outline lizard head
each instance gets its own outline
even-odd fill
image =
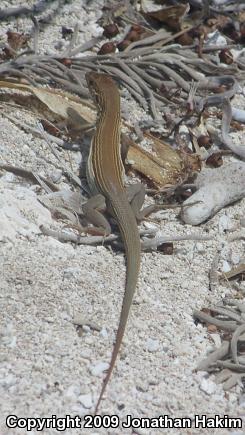
[[[101,73],[93,72],[87,72],[85,76],[90,92],[94,101],[99,108],[102,109],[108,96],[116,86],[113,80],[109,75]]]

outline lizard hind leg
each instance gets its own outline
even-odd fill
[[[89,232],[94,234],[101,235],[105,237],[111,234],[111,227],[108,221],[102,213],[106,210],[106,205],[104,195],[99,194],[90,198],[86,203],[82,205],[82,209],[85,217],[94,227],[91,227]]]
[[[155,212],[159,210],[166,209],[166,205],[150,204],[152,205],[147,206],[142,209],[143,203],[144,203],[145,193],[145,188],[141,183],[137,183],[126,187],[127,196],[131,206],[136,218],[137,222],[139,222],[143,220],[146,220],[155,222],[154,219],[149,219],[148,217],[150,214]]]

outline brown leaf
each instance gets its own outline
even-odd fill
[[[100,55],[108,54],[110,53],[114,53],[116,50],[116,45],[112,42],[107,42],[103,44],[99,50],[97,54]]]
[[[127,136],[122,134],[122,141],[123,145],[127,145],[128,149],[127,159],[131,167],[136,171],[143,175],[157,187],[162,189],[167,186],[175,186],[182,183],[189,176],[190,172],[200,170],[200,158],[196,155],[189,155],[174,149],[168,144],[161,141],[145,131],[144,136],[152,141],[152,147],[156,154],[154,154],[143,149]]]
[[[42,119],[41,122],[42,125],[45,131],[46,131],[50,134],[56,137],[61,137],[61,133],[59,129],[53,124],[47,120],[46,119]]]
[[[226,48],[220,51],[219,56],[221,62],[226,64],[229,65],[233,63],[233,56],[230,50]]]
[[[87,100],[86,103],[80,98],[63,91],[55,91],[51,89],[45,88],[37,88],[33,86],[23,84],[15,83],[4,81],[0,81],[0,88],[5,88],[16,89],[22,91],[29,92],[35,96],[40,101],[53,113],[57,116],[55,117],[58,118],[69,119],[71,109],[77,112],[83,120],[87,123],[94,123],[96,115],[94,111],[89,108],[89,104]]]
[[[10,48],[12,47],[4,47],[1,52],[0,55],[1,60],[8,60],[14,57],[15,55],[15,51]]]
[[[17,51],[22,48],[26,46],[30,38],[30,35],[29,35],[22,33],[7,31],[7,40],[9,45],[13,50]]]
[[[228,279],[230,279],[236,277],[238,275],[245,275],[245,263],[240,263],[240,264],[232,269],[228,272],[224,273],[224,276]]]
[[[136,171],[148,178],[155,186],[160,187],[164,186],[170,182],[171,180],[167,173],[163,169],[161,165],[161,161],[154,156],[149,152],[143,149],[138,145],[134,141],[124,134],[122,134],[122,144],[128,146],[127,160],[130,166]]]
[[[214,152],[216,153],[212,153],[206,160],[206,164],[207,166],[215,168],[219,167],[223,165],[222,153],[218,152]]]
[[[245,10],[241,11],[237,14],[237,18],[239,22],[239,23],[244,24],[245,22],[245,11],[243,11]]]
[[[69,28],[65,27],[67,26],[62,26],[61,31],[63,40],[64,39],[71,37],[71,36],[74,32],[73,29]]]
[[[172,255],[173,253],[173,243],[167,242],[169,243],[165,242],[167,243],[163,243],[157,247],[157,250],[161,252],[165,255]]]
[[[216,326],[212,324],[208,324],[207,329],[209,333],[216,333],[218,330],[217,326]]]
[[[212,146],[213,142],[210,136],[208,135],[201,135],[197,138],[197,142],[200,147],[205,147],[203,148],[208,149]]]
[[[217,30],[215,29],[222,30],[226,27],[232,23],[232,21],[230,17],[223,15],[219,14],[214,17],[210,18],[206,21],[207,26],[211,28],[212,32],[213,31]]]
[[[162,23],[166,23],[169,27],[175,30],[181,30],[181,24],[184,17],[188,12],[190,7],[189,4],[181,4],[177,5],[168,7],[155,11],[150,12],[146,12],[145,15],[158,21]]]
[[[107,38],[111,38],[115,36],[119,33],[119,30],[117,24],[113,23],[111,23],[109,24],[104,26],[104,28],[103,35]]]
[[[153,141],[153,148],[157,155],[161,158],[163,167],[168,171],[170,171],[176,179],[187,179],[191,172],[196,172],[201,170],[201,162],[200,157],[196,154],[189,154],[179,150],[175,150],[167,143],[155,137],[148,132],[145,132],[144,135],[145,136]]]
[[[168,144],[145,132],[144,136],[151,140],[153,149],[156,154],[147,151],[143,149],[127,136],[122,134],[122,141],[128,145],[128,151],[127,158],[131,167],[152,182],[156,187],[161,188],[171,185],[174,186],[181,183],[194,171],[200,170],[200,158],[195,154],[187,154],[181,151],[175,150]],[[91,103],[87,100],[83,100],[68,93],[60,90],[56,91],[45,88],[36,88],[32,86],[4,81],[0,81],[0,88],[8,88],[31,93],[33,95],[55,115],[54,118],[57,120],[63,119],[75,128],[77,124],[79,128],[88,128],[94,125],[96,117],[96,112]],[[43,110],[41,104],[40,111]]]

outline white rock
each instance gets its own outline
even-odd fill
[[[223,261],[222,267],[222,271],[225,273],[230,271],[231,269],[231,268],[228,262],[227,261]]]
[[[95,376],[99,376],[104,373],[104,371],[108,369],[109,368],[109,364],[104,362],[100,362],[98,363],[94,366],[90,368],[91,373]]]
[[[207,41],[207,45],[213,45],[213,44],[222,46],[221,45],[225,46],[227,45],[227,41],[226,41],[225,37],[222,36],[218,30],[215,30],[215,31],[208,34]],[[219,3],[223,2],[223,0],[216,0],[216,4],[217,2],[218,1]]]
[[[227,215],[223,214],[224,215],[220,216],[219,221],[219,233],[221,233],[221,234],[225,231],[230,228],[231,224],[231,220],[230,219]]]
[[[7,172],[1,177],[2,182],[3,181],[5,181],[11,183],[15,180],[15,175],[13,173]]]
[[[162,348],[163,352],[167,352],[169,349],[169,344],[167,342],[163,342],[165,343],[162,343]]]
[[[90,393],[88,394],[80,395],[78,398],[79,402],[83,405],[84,408],[88,409],[92,407],[93,405],[92,399],[92,395]]]
[[[204,253],[206,248],[205,249],[204,243],[200,242],[196,242],[195,246],[195,250],[199,253]]]
[[[149,435],[149,431],[145,429],[139,428],[134,428],[134,433],[138,435]]]
[[[83,349],[85,350],[81,350],[80,355],[82,358],[87,359],[89,360],[91,357],[91,349]]]
[[[240,162],[238,163],[231,163],[215,169],[206,168],[199,173],[195,182],[197,189],[195,193],[184,202],[184,206],[180,216],[185,223],[192,225],[198,225],[216,214],[219,210],[232,203],[244,197],[245,187],[245,163]],[[229,183],[227,183],[226,179],[229,179]]]
[[[79,268],[77,267],[68,267],[64,269],[63,272],[65,278],[72,278],[77,276],[80,272]]]
[[[224,242],[222,247],[221,248],[220,254],[220,258],[226,260],[230,258],[230,251],[231,249],[229,244],[225,242]]]
[[[218,348],[221,346],[221,338],[219,334],[211,334],[211,337],[214,342],[214,343],[217,349]]]
[[[54,169],[54,171],[49,173],[49,176],[54,183],[58,183],[61,179],[62,175],[62,171],[58,169]]]
[[[68,399],[69,398],[77,397],[79,393],[79,387],[76,385],[72,385],[66,390],[65,395]]]
[[[148,338],[146,344],[146,349],[150,352],[156,352],[159,348],[159,341],[154,339]]]
[[[15,330],[12,323],[10,322],[1,330],[0,331],[0,342],[1,342],[5,345],[11,348],[14,348],[16,345],[17,338],[15,334]]]
[[[238,265],[239,264],[241,259],[240,255],[235,253],[231,253],[231,260],[234,265]]]
[[[12,374],[8,374],[10,375],[5,376],[5,378],[0,379],[0,385],[1,385],[6,388],[8,388],[16,384],[16,377]]]
[[[71,411],[71,413],[75,413],[73,414],[78,415],[81,417],[88,414],[88,411],[81,405],[76,404],[70,407]]]
[[[245,406],[245,394],[242,394],[239,398],[239,405],[243,406],[244,408]]]
[[[233,406],[234,406],[235,403],[237,403],[237,394],[229,392],[229,404]]]
[[[104,338],[108,338],[108,333],[106,328],[103,328],[101,329],[99,334]]]
[[[11,190],[4,186],[4,183],[1,183],[0,188],[0,241],[14,241],[19,234],[25,237],[31,238],[31,234],[39,234],[40,232],[39,226],[42,224],[45,225],[52,225],[52,220],[50,212],[40,204],[34,192],[29,189],[23,187],[15,190]]]
[[[210,395],[214,394],[217,389],[217,385],[213,382],[204,378],[201,382],[200,387],[201,390],[208,395]]]

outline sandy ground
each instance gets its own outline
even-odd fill
[[[9,414],[27,418],[47,417],[84,416],[92,413],[99,394],[105,369],[110,358],[119,317],[124,286],[125,267],[123,255],[101,246],[95,247],[77,246],[61,243],[50,237],[43,236],[39,229],[40,223],[57,229],[58,225],[52,218],[49,211],[39,203],[40,188],[3,171],[0,180],[0,208],[1,274],[0,291],[1,317],[0,346],[0,435],[35,434],[35,430],[7,428],[4,421]],[[152,418],[164,415],[174,418],[192,418],[192,427],[188,429],[94,428],[67,429],[63,433],[70,434],[153,434],[190,435],[210,433],[241,435],[244,430],[194,428],[194,415],[241,417],[245,416],[245,396],[241,385],[226,393],[206,372],[195,372],[196,365],[220,340],[217,334],[211,338],[203,326],[195,324],[192,316],[193,310],[216,303],[226,296],[235,296],[236,292],[228,284],[218,285],[212,293],[209,289],[208,272],[218,247],[222,245],[220,271],[233,266],[242,255],[244,248],[243,241],[226,242],[231,230],[237,228],[245,210],[245,199],[221,211],[206,223],[196,228],[181,224],[176,211],[161,212],[162,219],[158,226],[161,233],[168,236],[194,233],[213,236],[211,241],[190,241],[174,243],[174,255],[158,253],[142,253],[142,263],[138,287],[120,356],[100,409],[102,415],[118,415],[120,425],[131,415],[136,418]],[[0,117],[0,148],[2,161],[29,168],[48,177],[60,172],[56,161],[45,141],[23,131],[6,118],[3,113]],[[77,0],[65,5],[40,37],[40,50],[50,52],[60,38],[60,25],[73,26],[79,21],[81,42],[99,34],[102,30],[94,24],[100,13],[102,2],[89,2],[87,15],[81,1]],[[20,20],[1,23],[1,36],[8,28],[28,31],[32,24],[29,20]],[[59,153],[66,162],[78,168],[80,155],[63,151]],[[18,118],[35,124],[35,117],[21,109],[11,112]],[[73,322],[75,316],[97,326],[100,332],[87,325],[78,331]],[[60,433],[53,428],[46,428],[41,432],[46,435]],[[71,188],[63,177],[60,182],[63,188]],[[2,8],[16,3],[1,1]]]

